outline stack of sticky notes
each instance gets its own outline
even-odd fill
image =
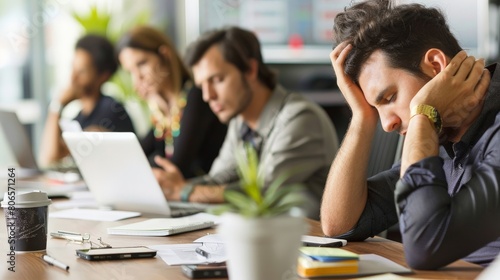
[[[302,277],[313,277],[343,274],[357,273],[359,264],[359,255],[340,248],[316,247],[301,247],[300,250],[301,253],[298,260],[298,268],[297,266],[298,274]]]

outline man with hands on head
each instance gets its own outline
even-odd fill
[[[331,121],[322,108],[298,94],[287,92],[283,87],[276,83],[275,76],[263,62],[258,39],[252,32],[236,27],[229,27],[206,33],[191,45],[187,52],[186,60],[193,73],[195,84],[201,88],[204,101],[208,103],[221,122],[228,123],[228,132],[218,157],[215,160],[208,175],[186,181],[176,167],[164,158],[156,157],[156,163],[163,168],[154,171],[167,199],[209,203],[224,203],[224,190],[231,188],[238,189],[239,178],[237,173],[235,153],[246,143],[252,144],[258,153],[260,162],[258,173],[264,178],[266,186],[283,173],[290,172],[291,176],[284,183],[300,183],[305,184],[304,197],[307,202],[304,209],[308,217],[318,219],[321,198],[328,171],[338,146],[336,133]]]
[[[71,102],[78,99],[81,103],[82,109],[75,118],[84,131],[92,131],[134,132],[133,124],[123,105],[108,96],[102,94],[101,87],[114,73],[118,66],[113,45],[104,36],[88,34],[77,40],[73,61],[70,85],[64,90],[60,96],[53,99],[49,106],[49,110],[42,140],[40,162],[42,166],[58,165],[62,159],[70,154],[61,136],[61,129],[59,125],[63,108]]]
[[[444,16],[439,10],[416,4],[394,6],[391,0],[369,0],[355,4],[336,16],[334,26],[335,47],[330,56],[338,84],[352,111],[353,116],[340,149],[331,167],[321,206],[321,221],[324,234],[360,241],[377,234],[399,221],[406,258],[409,265],[417,269],[436,269],[461,258],[476,263],[486,265],[500,253],[500,153],[500,70],[496,63],[486,68],[484,60],[477,60],[462,50],[447,26]],[[386,132],[397,132],[405,136],[401,163],[388,170],[366,179],[367,162],[378,118]]]

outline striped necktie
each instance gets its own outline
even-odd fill
[[[260,158],[260,152],[262,144],[262,138],[257,132],[253,130],[245,124],[241,127],[240,135],[242,140],[246,143],[247,143],[251,144],[253,148],[254,148]]]

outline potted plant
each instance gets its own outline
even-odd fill
[[[226,190],[224,195],[227,203],[215,209],[216,214],[223,213],[222,220],[218,230],[225,242],[225,248],[227,255],[228,272],[231,279],[287,279],[290,275],[295,277],[297,260],[301,243],[301,236],[306,233],[308,226],[300,210],[296,207],[304,202],[300,193],[302,186],[297,184],[284,186],[284,182],[288,178],[287,174],[283,174],[270,184],[268,188],[264,189],[263,179],[258,174],[259,165],[257,153],[251,146],[245,146],[243,154],[236,155],[242,191]]]

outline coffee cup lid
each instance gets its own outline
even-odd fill
[[[42,191],[36,190],[37,191],[23,192],[17,192],[14,194],[9,195],[8,192],[5,193],[0,207],[6,207],[13,206],[17,208],[30,208],[44,206],[48,206],[52,202],[48,198],[47,193]],[[14,200],[11,198],[14,197]],[[10,201],[14,201],[10,203]]]

